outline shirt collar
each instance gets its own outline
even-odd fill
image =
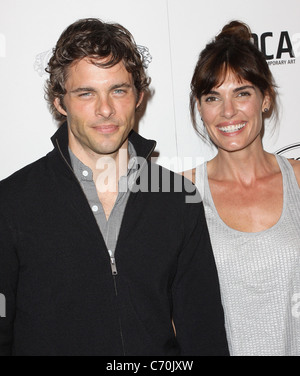
[[[72,167],[74,172],[76,176],[79,181],[92,181],[93,179],[93,173],[91,169],[79,160],[71,150],[72,149],[68,148],[69,153]],[[129,159],[128,164],[127,177],[128,177],[132,174],[138,170],[138,166],[137,155],[136,151],[133,145],[129,140],[128,143],[128,149]]]

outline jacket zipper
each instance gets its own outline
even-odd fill
[[[111,265],[112,275],[115,276],[118,274],[116,265],[116,261],[114,255],[114,253],[110,250],[108,250],[109,255],[110,257],[110,261]]]
[[[116,265],[114,254],[111,250],[107,250],[109,255],[111,268],[114,285],[114,290],[116,298],[118,299],[118,293],[116,281],[116,275],[118,274],[117,270]],[[85,194],[81,186],[76,177],[72,168],[63,154],[60,147],[57,139],[56,138],[56,143],[59,151],[64,161],[72,173],[76,180],[84,195],[86,195]],[[118,319],[120,336],[122,347],[123,356],[127,355],[126,354],[125,349],[124,338],[120,316],[118,313]],[[99,228],[99,232],[101,233],[100,230]]]
[[[117,299],[118,297],[118,293],[116,277],[118,274],[115,256],[115,252],[113,252],[110,250],[108,250],[108,251],[110,258],[111,269],[114,282],[115,292]],[[119,325],[121,341],[122,343],[123,355],[126,356],[125,346],[123,332],[121,319],[119,314]],[[145,160],[147,161],[150,156],[153,152],[155,148],[155,146],[153,146],[153,147],[151,150],[148,154]],[[146,162],[143,162],[145,163],[141,166],[140,171],[141,172]],[[139,175],[135,177],[137,179]]]
[[[116,262],[115,255],[113,251],[109,250],[108,251],[110,257],[110,261],[112,274],[114,276],[118,275],[117,267]],[[145,162],[142,164],[138,175],[137,174],[135,181],[139,176],[140,174],[143,169],[146,162],[153,152],[155,148],[155,145],[154,145],[151,150],[148,154],[146,158],[145,157]],[[116,294],[117,296],[117,287],[115,283]]]
[[[116,277],[118,274],[115,256],[114,254],[115,253],[110,250],[108,250],[108,252],[110,259],[111,270],[113,278],[116,298],[118,298],[118,292],[116,280]],[[59,151],[63,159],[73,174],[81,189],[84,194],[85,196],[85,194],[81,186],[76,177],[72,168],[66,159],[62,152],[59,144],[57,139],[56,138],[56,143]],[[121,339],[123,354],[123,356],[126,356],[125,346],[123,333],[121,319],[120,320],[120,315],[118,315],[120,335]],[[151,150],[148,154],[143,164],[140,169],[140,173],[142,171],[146,162],[153,152],[155,148],[155,144]],[[136,180],[138,178],[140,174],[136,176]]]
[[[116,262],[115,255],[111,250],[108,250],[108,252],[110,257],[110,261],[111,265],[112,275],[115,276],[118,274]],[[135,179],[136,181],[140,174],[143,169],[146,162],[153,152],[155,148],[155,145],[154,145],[151,150],[148,154],[146,158],[145,157],[145,161],[141,166],[139,173],[136,177]],[[116,292],[117,294],[117,291]]]

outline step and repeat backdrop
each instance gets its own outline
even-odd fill
[[[105,21],[121,23],[132,32],[137,43],[148,48],[151,56],[148,71],[151,81],[152,96],[148,99],[143,116],[140,120],[137,129],[142,136],[157,140],[157,149],[153,158],[158,163],[177,172],[190,168],[215,156],[215,150],[200,139],[192,127],[189,112],[189,85],[199,52],[221,29],[229,20],[238,19],[249,24],[259,47],[264,53],[277,82],[280,99],[280,109],[278,129],[271,133],[272,124],[267,121],[264,142],[267,151],[276,152],[291,158],[300,159],[300,123],[299,116],[300,104],[300,0],[255,0],[244,2],[237,0],[215,0],[211,2],[200,0],[57,0],[0,0],[0,179],[5,178],[15,171],[41,157],[53,148],[50,139],[57,127],[48,110],[44,97],[44,85],[47,75],[44,71],[51,50],[62,32],[67,26],[79,18],[96,17]]]

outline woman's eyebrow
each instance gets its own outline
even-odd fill
[[[206,95],[219,95],[219,92],[218,92],[214,90],[210,90]]]
[[[255,90],[254,86],[250,85],[245,85],[234,89],[233,92],[236,93],[236,92],[244,90],[251,89]]]
[[[252,85],[243,85],[245,86],[238,87],[233,90],[234,93],[244,90],[251,89],[255,90],[254,86]],[[220,93],[218,91],[214,90],[210,90],[206,95],[219,95]]]

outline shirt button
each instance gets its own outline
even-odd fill
[[[97,212],[99,209],[97,205],[93,205],[95,206],[92,206],[92,210],[93,212]]]
[[[89,174],[87,170],[84,170],[82,173],[83,176],[87,177]]]

